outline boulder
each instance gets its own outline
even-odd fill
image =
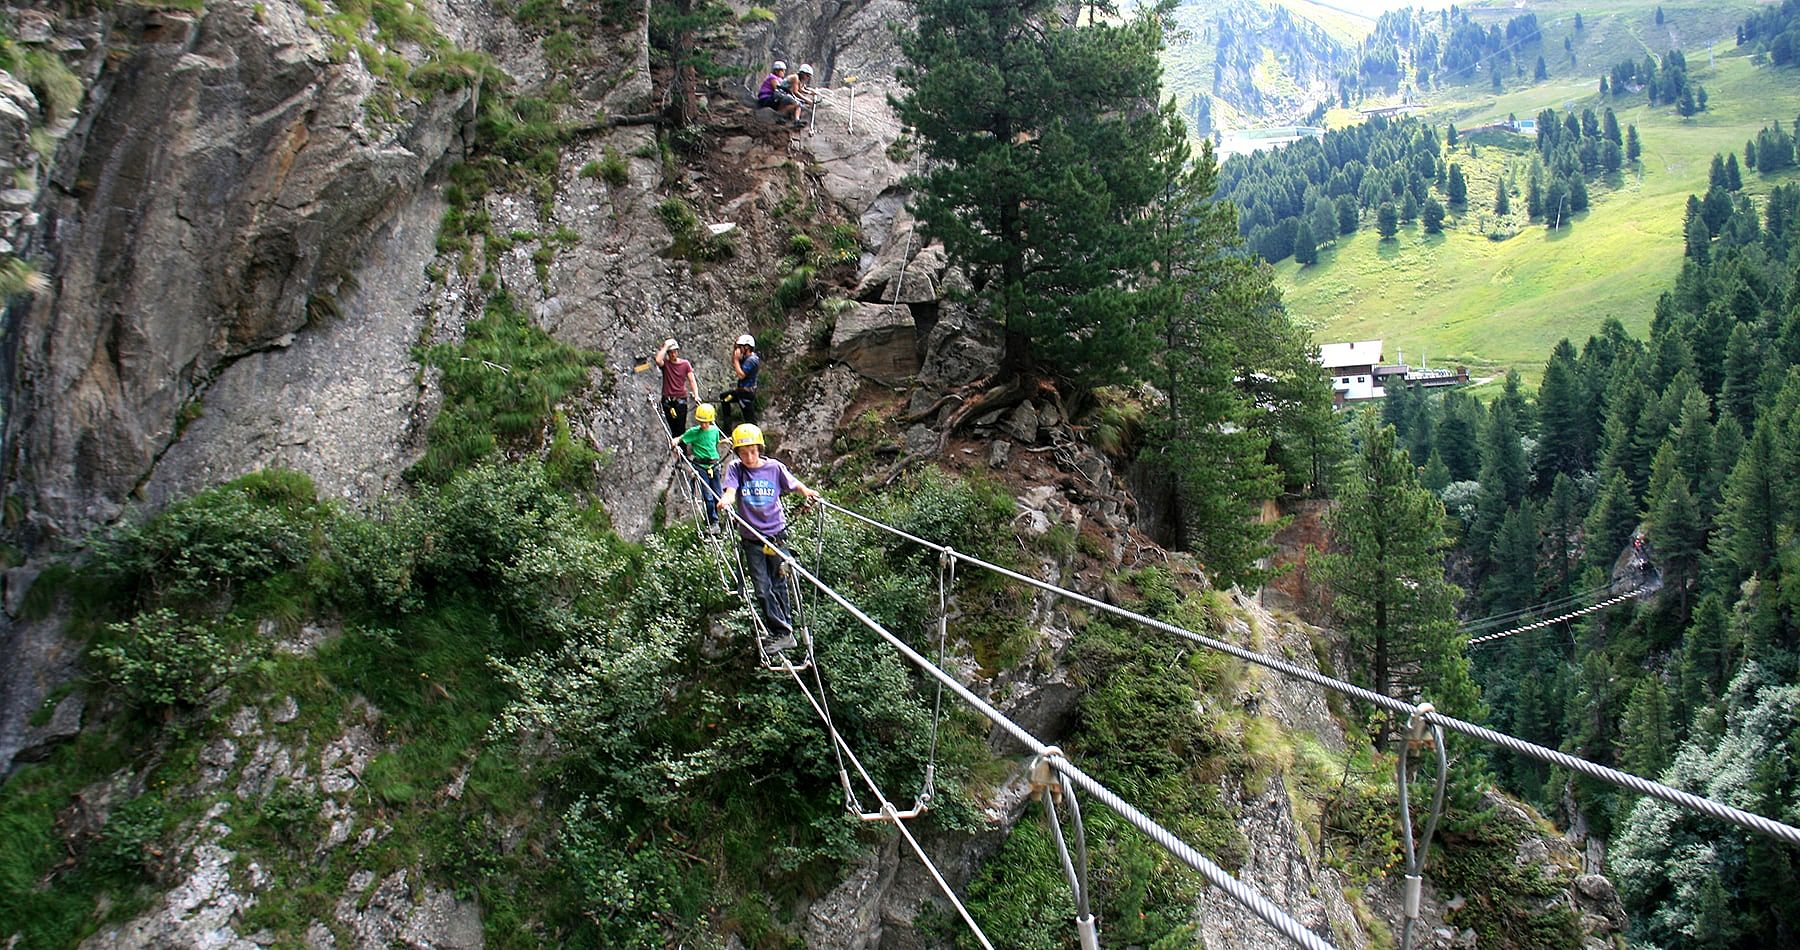
[[[1032,444],[1036,442],[1039,426],[1039,415],[1033,403],[1027,400],[1014,409],[1001,423],[1002,430],[1021,443]]]
[[[832,337],[832,358],[846,363],[860,374],[886,384],[897,385],[918,373],[920,368],[915,323],[910,309],[905,306],[863,303],[839,318]]]

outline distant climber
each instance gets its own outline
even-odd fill
[[[802,64],[794,73],[783,82],[782,86],[796,101],[795,123],[800,124],[799,108],[803,107],[810,110],[815,107],[817,96],[811,89],[813,67],[809,64]]]
[[[734,410],[743,423],[759,423],[759,412],[757,404],[758,378],[762,358],[756,353],[756,342],[752,335],[746,333],[739,336],[733,348],[731,360],[735,380],[733,388],[722,393],[720,399],[725,415],[725,421],[722,425],[728,424]]]
[[[757,106],[773,109],[779,117],[798,123],[798,113],[801,103],[787,87],[786,66],[785,62],[777,60],[772,64],[771,71],[762,82],[757,93]]]
[[[773,641],[768,647],[775,652],[795,646],[792,611],[779,548],[786,541],[787,519],[781,503],[781,495],[798,490],[809,502],[820,494],[802,483],[782,462],[764,456],[764,435],[758,426],[746,422],[732,432],[731,442],[737,458],[727,466],[722,480],[723,492],[717,504],[720,512],[734,508],[744,523],[768,540],[767,545],[740,525],[739,546]]]
[[[716,411],[712,404],[702,402],[696,408],[694,414],[696,424],[671,440],[671,451],[680,458],[683,444],[688,448],[688,464],[692,465],[705,487],[703,491],[708,531],[717,530],[719,517],[717,504],[721,496],[721,457],[720,444],[729,441],[729,437],[715,425]]]
[[[691,363],[680,356],[680,346],[675,339],[669,338],[654,356],[655,363],[661,370],[662,381],[661,396],[661,410],[672,437],[679,436],[688,428],[689,395],[697,404],[700,399],[699,387]]]

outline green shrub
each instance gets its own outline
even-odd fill
[[[778,284],[774,294],[775,304],[784,309],[797,307],[810,301],[814,293],[812,284],[817,269],[811,265],[801,265],[796,267],[782,278]]]
[[[698,262],[710,262],[724,259],[735,253],[729,235],[715,235],[702,226],[692,207],[685,201],[677,197],[671,197],[659,204],[657,211],[674,240],[666,254],[670,257]]]
[[[469,325],[462,343],[436,345],[418,352],[421,360],[442,370],[443,405],[427,432],[425,456],[407,471],[410,480],[441,484],[463,469],[487,459],[505,445],[525,449],[540,446],[556,405],[589,385],[589,368],[602,364],[603,354],[562,344],[533,323],[504,292],[491,298],[480,318]]]
[[[598,166],[598,176],[608,185],[615,188],[624,186],[629,183],[630,167],[624,155],[611,146],[606,146]]]
[[[321,804],[319,794],[310,786],[288,781],[284,781],[268,794],[258,806],[257,815],[262,822],[275,830],[283,839],[291,841],[304,840],[304,831],[317,821]]]
[[[129,876],[144,873],[152,864],[151,847],[160,839],[164,820],[164,810],[160,801],[146,794],[120,805],[109,816],[87,854],[88,865],[100,874]]]
[[[197,706],[241,664],[241,654],[213,625],[185,620],[173,611],[163,607],[108,626],[105,640],[91,648],[90,655],[98,664],[100,678],[122,692],[135,705],[148,707]]]
[[[322,514],[311,482],[304,474],[283,470],[268,470],[247,476],[175,504],[144,522],[123,526],[97,542],[93,570],[118,592],[148,603],[162,598],[199,599],[230,591],[246,583],[260,581],[305,562],[311,553],[313,524]]]

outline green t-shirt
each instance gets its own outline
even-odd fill
[[[694,458],[701,461],[716,462],[721,458],[719,444],[722,433],[715,425],[697,425],[687,429],[678,439],[690,448]]]

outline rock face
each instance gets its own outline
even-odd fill
[[[45,536],[67,536],[112,519],[175,435],[183,406],[235,359],[271,347],[308,324],[308,302],[343,295],[375,233],[418,193],[426,175],[457,147],[468,93],[444,94],[412,109],[391,125],[374,125],[365,110],[366,74],[333,63],[297,5],[224,2],[192,18],[122,7],[111,31],[125,36],[89,93],[89,111],[66,145],[54,180],[60,196],[46,203],[43,253],[55,261],[55,292],[39,296],[14,325],[16,376],[8,415],[9,483],[29,493],[34,527]]]

